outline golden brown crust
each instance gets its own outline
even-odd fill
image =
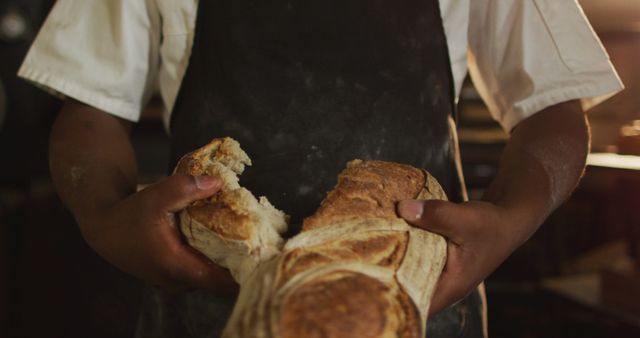
[[[238,174],[242,173],[245,164],[250,166],[251,162],[247,155],[241,150],[238,143],[230,138],[226,137],[224,138],[218,138],[214,139],[207,144],[183,156],[179,161],[174,171],[176,173],[188,174],[195,176],[208,174],[209,175],[218,174],[212,170],[211,163],[219,163],[227,167]]]
[[[209,200],[200,200],[188,207],[186,211],[193,220],[197,221],[226,239],[245,240],[250,238],[252,222],[248,214],[244,214],[237,210],[234,210],[233,206],[223,202],[219,198],[214,198]]]
[[[178,163],[174,171],[175,173],[193,175],[191,176],[196,176],[205,175],[206,171],[205,167],[202,161],[194,156],[196,152],[192,152],[185,155]]]
[[[285,299],[280,313],[279,330],[282,338],[328,338],[349,337],[372,338],[378,337],[385,331],[390,305],[386,297],[390,288],[377,280],[364,275],[340,271],[303,285],[295,290]]]
[[[408,240],[408,234],[399,232],[385,232],[377,234],[365,233],[355,234],[351,237],[319,245],[295,249],[285,253],[282,260],[280,285],[290,278],[309,269],[337,261],[344,262],[357,262],[391,268],[396,270],[402,261]]]
[[[174,171],[176,173],[186,174],[194,176],[198,176],[206,174],[206,163],[210,162],[206,158],[211,158],[213,153],[218,149],[223,140],[221,139],[214,139],[208,144],[184,155],[179,161]]]
[[[397,337],[402,338],[422,338],[420,329],[421,325],[420,320],[420,314],[415,304],[410,297],[396,280],[396,284],[399,289],[396,298],[402,310],[400,313],[403,317],[397,331]]]
[[[212,140],[208,144],[189,153],[182,157],[176,166],[174,173],[188,174],[193,176],[208,175],[218,176],[225,182],[220,192],[206,200],[200,200],[193,203],[185,209],[191,221],[196,221],[224,238],[234,240],[246,240],[250,238],[253,221],[248,214],[246,208],[239,204],[240,196],[230,189],[231,183],[237,181],[235,174],[241,173],[244,169],[244,165],[252,162],[240,148],[238,143],[230,138],[218,138]]]
[[[422,170],[406,165],[380,161],[367,161],[355,160],[348,163],[347,168],[338,176],[338,184],[326,197],[314,215],[305,219],[303,225],[303,231],[309,230],[331,224],[343,219],[372,217],[391,218],[397,218],[395,206],[398,201],[405,199],[415,198],[420,192],[424,186],[426,177]]]
[[[251,162],[248,156],[240,147],[238,142],[230,138],[213,139],[209,144],[208,144],[182,157],[175,169],[175,173],[191,175],[208,175],[217,177],[221,182],[220,190],[215,195],[203,200],[199,200],[192,203],[179,213],[178,217],[180,221],[179,227],[188,243],[216,264],[229,269],[235,280],[242,283],[260,263],[279,254],[284,241],[280,235],[287,227],[287,216],[272,206],[264,196],[257,200],[247,189],[240,187],[238,177]]]
[[[404,292],[396,280],[386,284],[374,278],[358,273],[338,270],[300,286],[286,297],[280,309],[279,330],[281,338],[306,337],[339,338],[346,337],[378,338],[376,337],[420,338],[420,317],[419,312],[406,292]]]

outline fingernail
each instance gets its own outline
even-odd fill
[[[418,220],[422,217],[423,211],[423,203],[419,201],[413,200],[405,200],[399,202],[398,207],[398,211],[401,217],[405,218],[406,220],[413,221]]]
[[[211,189],[217,187],[220,183],[218,179],[212,176],[202,175],[204,176],[195,176],[194,178],[197,188],[201,190],[206,190]]]

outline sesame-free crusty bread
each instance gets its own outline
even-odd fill
[[[234,279],[240,283],[253,271],[260,262],[278,254],[284,242],[280,234],[287,230],[287,216],[282,212],[274,208],[265,197],[255,198],[247,189],[240,187],[237,175],[242,173],[246,165],[251,165],[250,159],[235,140],[227,138],[213,140],[205,146],[185,155],[177,164],[175,172],[196,176],[207,175],[220,177],[223,184],[219,192],[210,198],[197,201],[179,213],[180,228],[188,243],[216,263],[229,269]]]
[[[431,297],[445,261],[446,243],[441,236],[410,226],[395,213],[396,202],[405,199],[446,199],[444,192],[435,179],[424,170],[401,164],[379,161],[352,160],[339,176],[337,184],[320,205],[316,213],[305,219],[302,232],[284,243],[279,235],[286,227],[286,217],[265,201],[261,205],[249,192],[238,186],[237,176],[228,174],[218,163],[236,173],[242,173],[243,165],[251,163],[234,140],[217,140],[185,157],[177,167],[178,172],[202,174],[218,174],[230,188],[209,200],[197,202],[181,213],[181,228],[190,243],[220,265],[229,268],[241,285],[240,295],[223,336],[230,338],[260,337],[271,338],[333,338],[352,337],[371,338],[402,337],[425,337],[427,314]],[[191,171],[180,168],[196,168]]]

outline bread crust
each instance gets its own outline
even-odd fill
[[[336,186],[327,195],[316,212],[304,220],[302,231],[285,243],[279,235],[286,229],[286,217],[263,199],[259,201],[239,185],[237,175],[251,162],[233,139],[216,139],[208,145],[185,156],[177,166],[176,172],[198,175],[206,174],[220,176],[224,182],[221,192],[208,199],[195,202],[181,213],[181,228],[190,244],[203,252],[215,262],[230,269],[242,287],[239,298],[223,335],[229,338],[259,337],[270,338],[319,337],[407,338],[424,337],[426,320],[431,297],[446,258],[446,243],[442,237],[411,226],[396,214],[396,203],[405,199],[446,199],[444,192],[435,179],[426,171],[406,165],[381,161],[351,160],[339,176]]]
[[[236,281],[241,282],[255,269],[260,262],[278,254],[284,242],[280,235],[285,232],[288,224],[288,217],[282,212],[274,208],[264,196],[257,200],[246,188],[240,187],[238,175],[242,173],[246,165],[252,165],[248,156],[240,147],[237,141],[230,138],[213,140],[208,144],[182,157],[173,172],[195,176],[206,175],[219,177],[223,183],[219,192],[209,198],[196,201],[179,213],[181,230],[188,243],[216,263],[230,270]]]
[[[371,161],[353,160],[348,163],[346,168],[338,175],[338,182],[334,189],[328,193],[318,209],[313,215],[305,219],[303,225],[303,231],[309,230],[346,219],[355,218],[377,217],[382,218],[397,218],[395,207],[396,203],[401,200],[416,198],[424,187],[426,177],[423,170],[406,165],[381,161]]]

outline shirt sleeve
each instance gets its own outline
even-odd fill
[[[158,52],[160,37],[159,28],[159,15],[153,0],[58,0],[38,34],[19,70],[18,75],[56,94],[67,96],[93,106],[116,116],[132,121],[137,121],[145,104],[154,90],[158,63]]]
[[[507,130],[511,130],[518,122],[551,105],[574,99],[580,99],[585,110],[603,101],[623,88],[622,84],[598,38],[593,31],[576,0],[472,0],[470,7],[468,64],[473,81],[494,118]]]

